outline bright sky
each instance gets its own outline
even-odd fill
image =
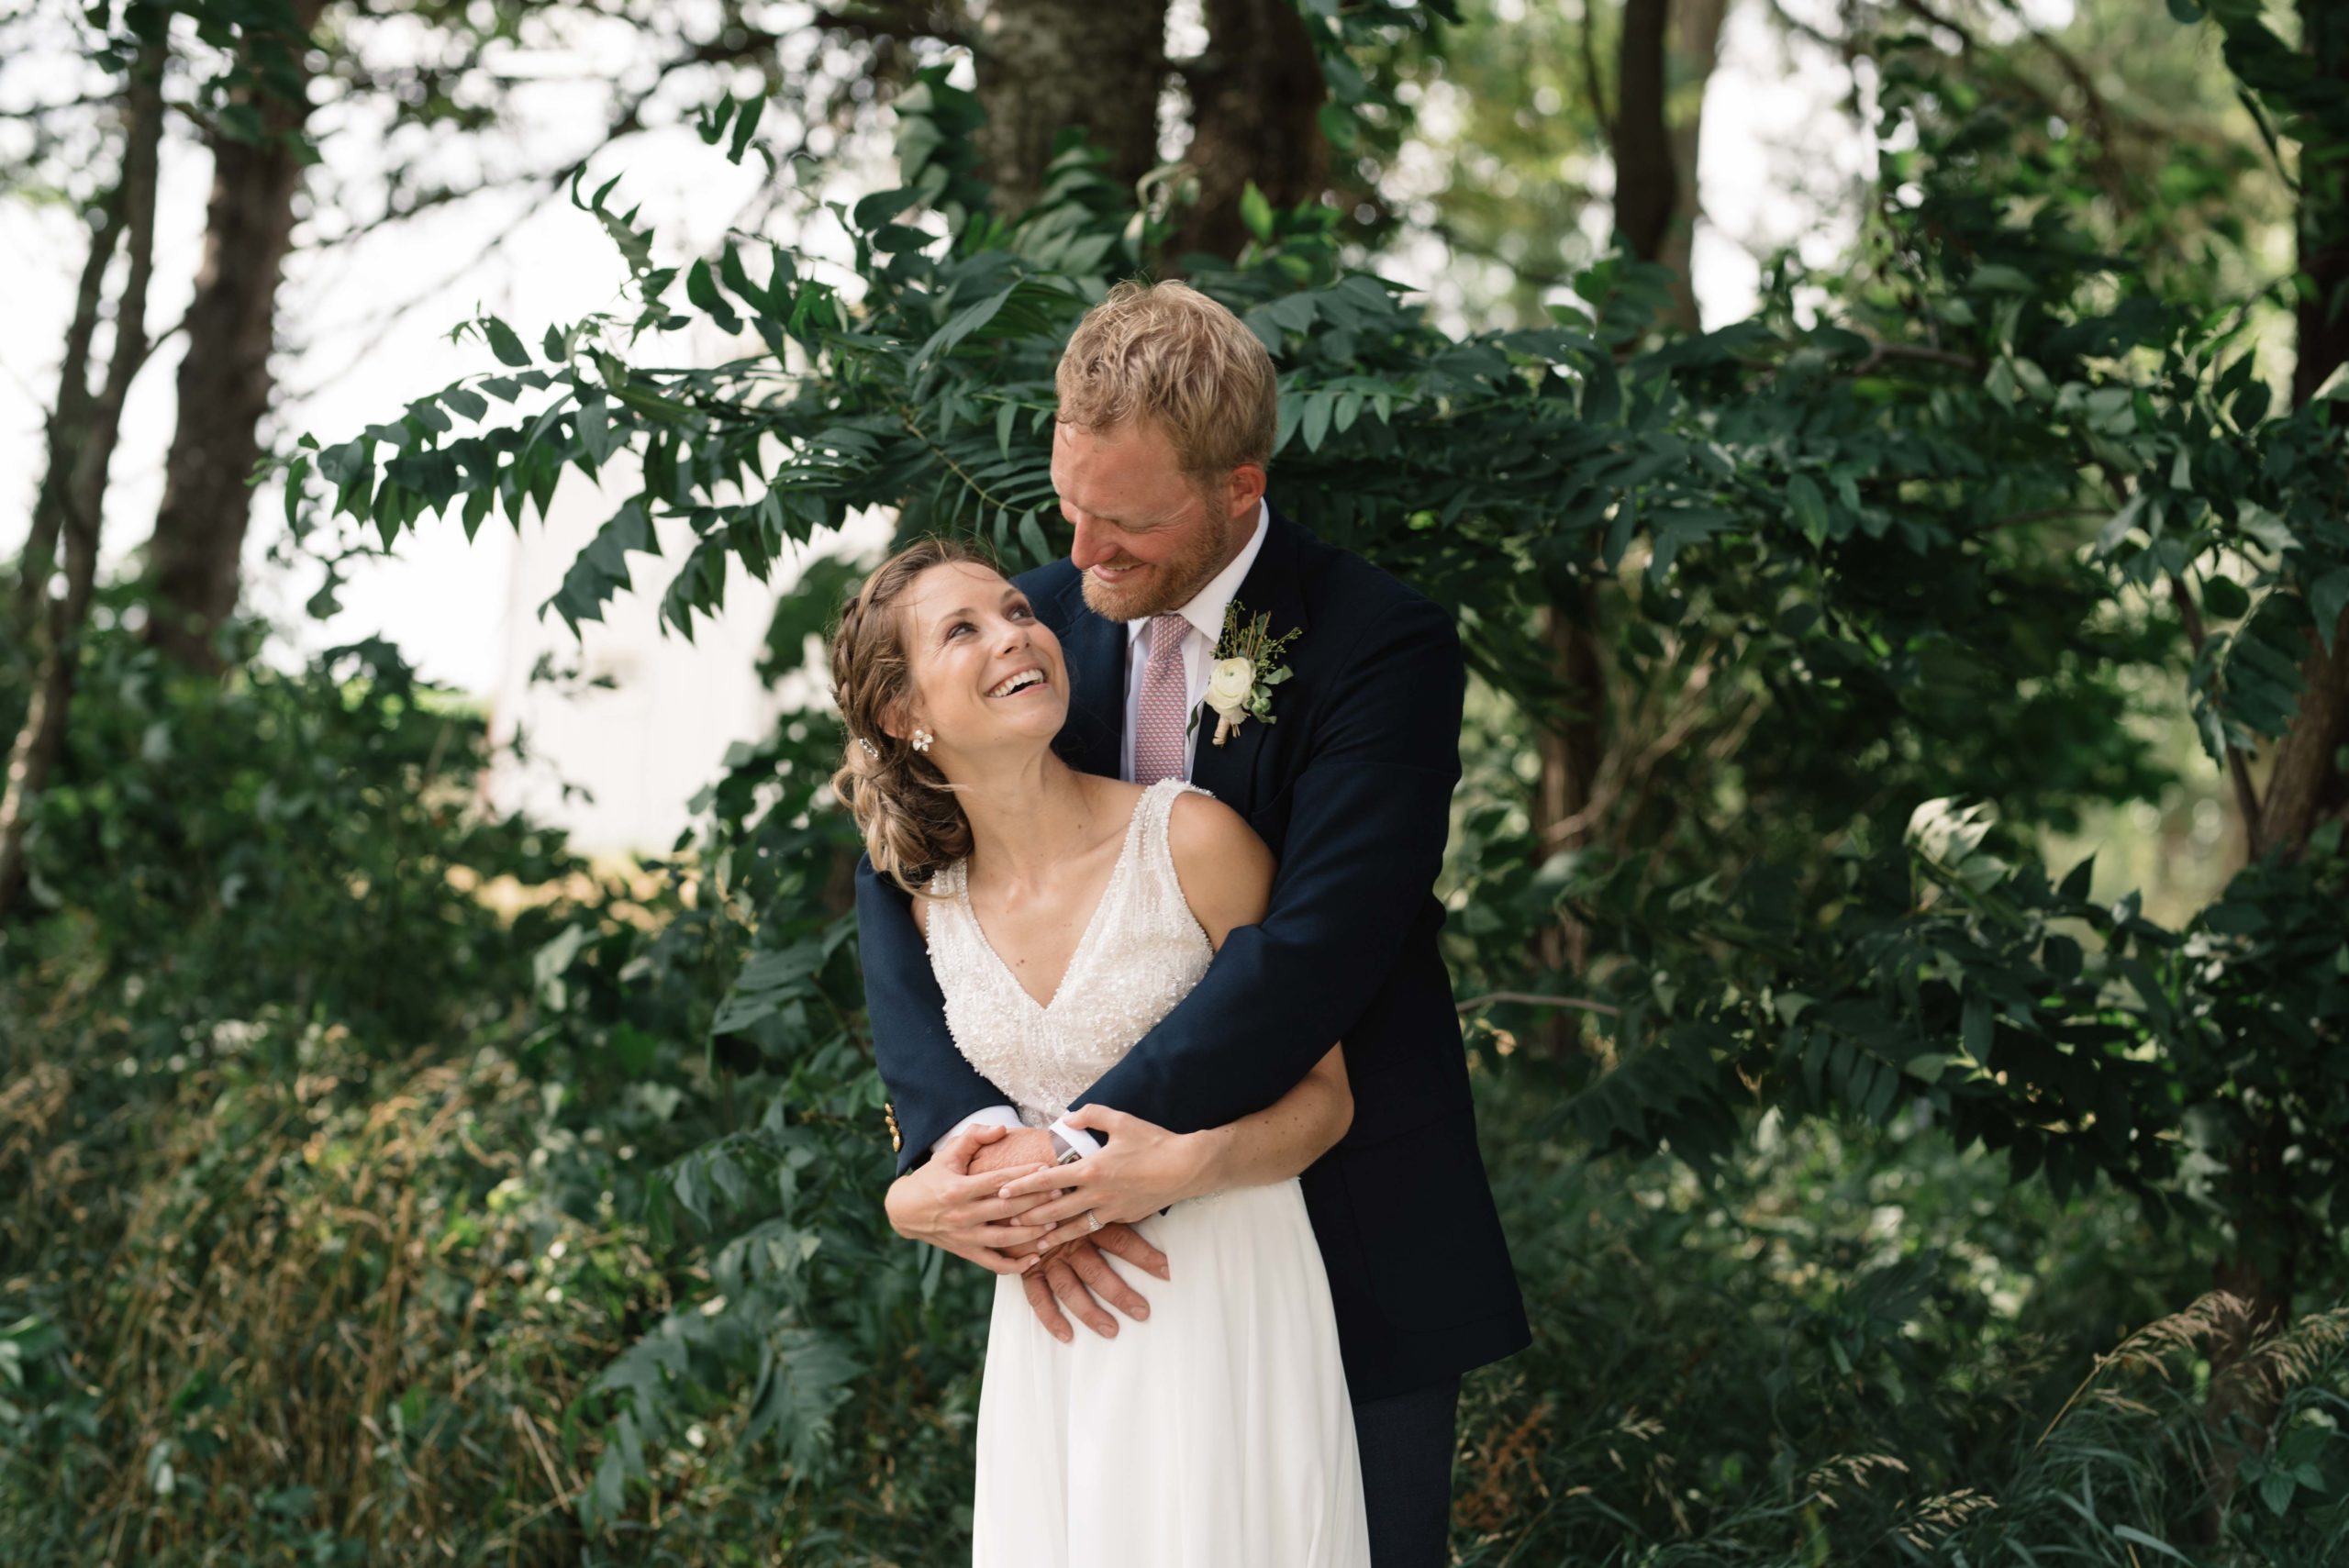
[[[506,193],[483,196],[336,247],[296,253],[282,295],[279,426],[332,439],[396,413],[406,401],[491,364],[478,342],[451,346],[446,330],[479,307],[503,316],[533,343],[549,322],[622,308],[620,262],[593,221],[560,197],[531,214],[529,198]],[[1735,320],[1752,306],[1758,272],[1753,253],[1797,240],[1814,260],[1829,260],[1849,238],[1848,224],[1819,217],[1861,168],[1867,149],[1838,106],[1849,90],[1842,66],[1817,50],[1787,43],[1758,3],[1734,6],[1707,101],[1699,172],[1709,225],[1700,229],[1693,268],[1708,324]],[[494,521],[469,545],[452,519],[400,539],[396,559],[359,564],[341,593],[342,613],[320,625],[299,614],[319,575],[269,571],[262,557],[284,526],[273,496],[259,510],[247,544],[249,598],[312,649],[379,632],[398,643],[429,677],[480,693],[497,684],[514,537]],[[0,294],[11,307],[0,345],[0,550],[19,548],[42,464],[41,429],[85,238],[67,212],[0,203]],[[616,200],[640,203],[668,260],[701,252],[743,212],[762,172],[731,166],[688,128],[673,128],[635,138],[598,158],[586,183],[623,174]],[[106,562],[117,564],[140,542],[160,500],[181,341],[163,345],[134,386],[109,494]],[[547,164],[591,144],[605,108],[602,80],[626,62],[586,50],[572,60],[532,58],[545,80],[522,96],[513,147]],[[200,249],[207,174],[203,156],[177,139],[166,139],[150,323],[168,327],[184,312]],[[58,96],[54,61],[30,61],[0,62],[0,106]],[[324,142],[332,172],[363,187],[379,139],[355,127]],[[1440,284],[1446,258],[1428,241],[1408,247],[1381,270],[1423,287]],[[829,194],[851,197],[890,179],[886,166],[839,172]],[[801,237],[807,250],[840,255],[820,221]],[[642,595],[613,612],[651,617],[652,603]],[[1831,0],[1792,8],[1831,12]]]

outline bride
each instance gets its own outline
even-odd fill
[[[1345,1134],[1353,1111],[1341,1051],[1334,1045],[1308,1076],[1275,1105],[1230,1125],[1182,1137],[1099,1106],[1075,1113],[1178,1199],[1156,1214],[1097,1213],[1066,1192],[977,1196],[990,1247],[1020,1262],[996,1282],[978,1418],[974,1568],[1364,1568],[1369,1560],[1361,1478],[1331,1297],[1297,1176]],[[1239,814],[1176,778],[1145,787],[1074,771],[1051,747],[1068,713],[1069,675],[1058,642],[1015,585],[959,544],[933,539],[901,550],[871,575],[844,611],[830,649],[836,696],[851,738],[833,786],[856,817],[874,868],[910,892],[958,1050],[1038,1128],[1051,1124],[1192,989],[1230,931],[1264,917],[1274,858]],[[1114,1337],[1058,1339],[1031,1314],[1019,1278],[1054,1243],[1126,1219],[1171,1261],[1135,1326]],[[1030,1165],[970,1178],[980,1190],[1049,1168]],[[891,1219],[902,1234],[918,1229],[892,1189]]]

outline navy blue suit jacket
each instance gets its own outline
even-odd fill
[[[1352,553],[1326,544],[1275,511],[1266,541],[1236,595],[1248,615],[1269,613],[1272,632],[1302,631],[1283,656],[1293,675],[1274,690],[1274,723],[1247,720],[1222,748],[1211,745],[1212,714],[1197,728],[1192,781],[1242,814],[1278,858],[1276,877],[1263,922],[1233,930],[1194,991],[1083,1096],[1182,1133],[1224,1124],[1272,1104],[1334,1043],[1341,1040],[1356,1112],[1349,1134],[1301,1178],[1330,1283],[1352,1397],[1375,1398],[1422,1387],[1523,1348],[1531,1333],[1477,1147],[1462,1034],[1436,937],[1444,913],[1432,893],[1447,835],[1465,677],[1453,620],[1439,606]],[[942,1000],[905,895],[865,865],[858,873],[860,937],[876,1057],[902,1130],[901,1172],[969,1113],[1009,1099],[963,1059],[944,1024]],[[1128,632],[1084,605],[1079,573],[1065,561],[1026,573],[1018,582],[1063,643],[1074,690],[1057,750],[1081,772],[1120,774]]]

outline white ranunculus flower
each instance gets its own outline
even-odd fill
[[[1255,677],[1252,662],[1245,658],[1230,658],[1216,662],[1212,667],[1206,695],[1206,703],[1220,716],[1232,717],[1245,710]]]

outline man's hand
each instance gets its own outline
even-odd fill
[[[1055,1158],[1051,1133],[1043,1129],[1022,1127],[1015,1129],[989,1129],[998,1135],[982,1144],[969,1164],[971,1173],[994,1173],[1013,1167],[1051,1167]]]
[[[973,1173],[976,1158],[993,1146],[1019,1136],[999,1126],[979,1126],[952,1136],[930,1161],[900,1177],[889,1187],[885,1207],[892,1228],[903,1237],[926,1241],[1001,1274],[1026,1273],[1039,1262],[1037,1256],[1011,1257],[1012,1250],[1030,1246],[1048,1228],[1017,1222],[1040,1198],[1004,1199],[997,1195],[1008,1171],[1024,1174],[1038,1167],[1032,1160]],[[1036,1129],[1020,1129],[1043,1140],[1049,1159],[1049,1136]]]
[[[1147,1303],[1100,1254],[1106,1251],[1164,1280],[1171,1277],[1166,1257],[1127,1224],[1109,1224],[1084,1239],[1065,1244],[1042,1261],[1031,1256],[1023,1262],[1043,1265],[1029,1271],[1021,1281],[1032,1310],[1045,1328],[1064,1344],[1074,1337],[1062,1306],[1100,1337],[1114,1338],[1118,1332],[1117,1321],[1096,1299],[1097,1296],[1138,1322],[1147,1319],[1149,1309]]]

